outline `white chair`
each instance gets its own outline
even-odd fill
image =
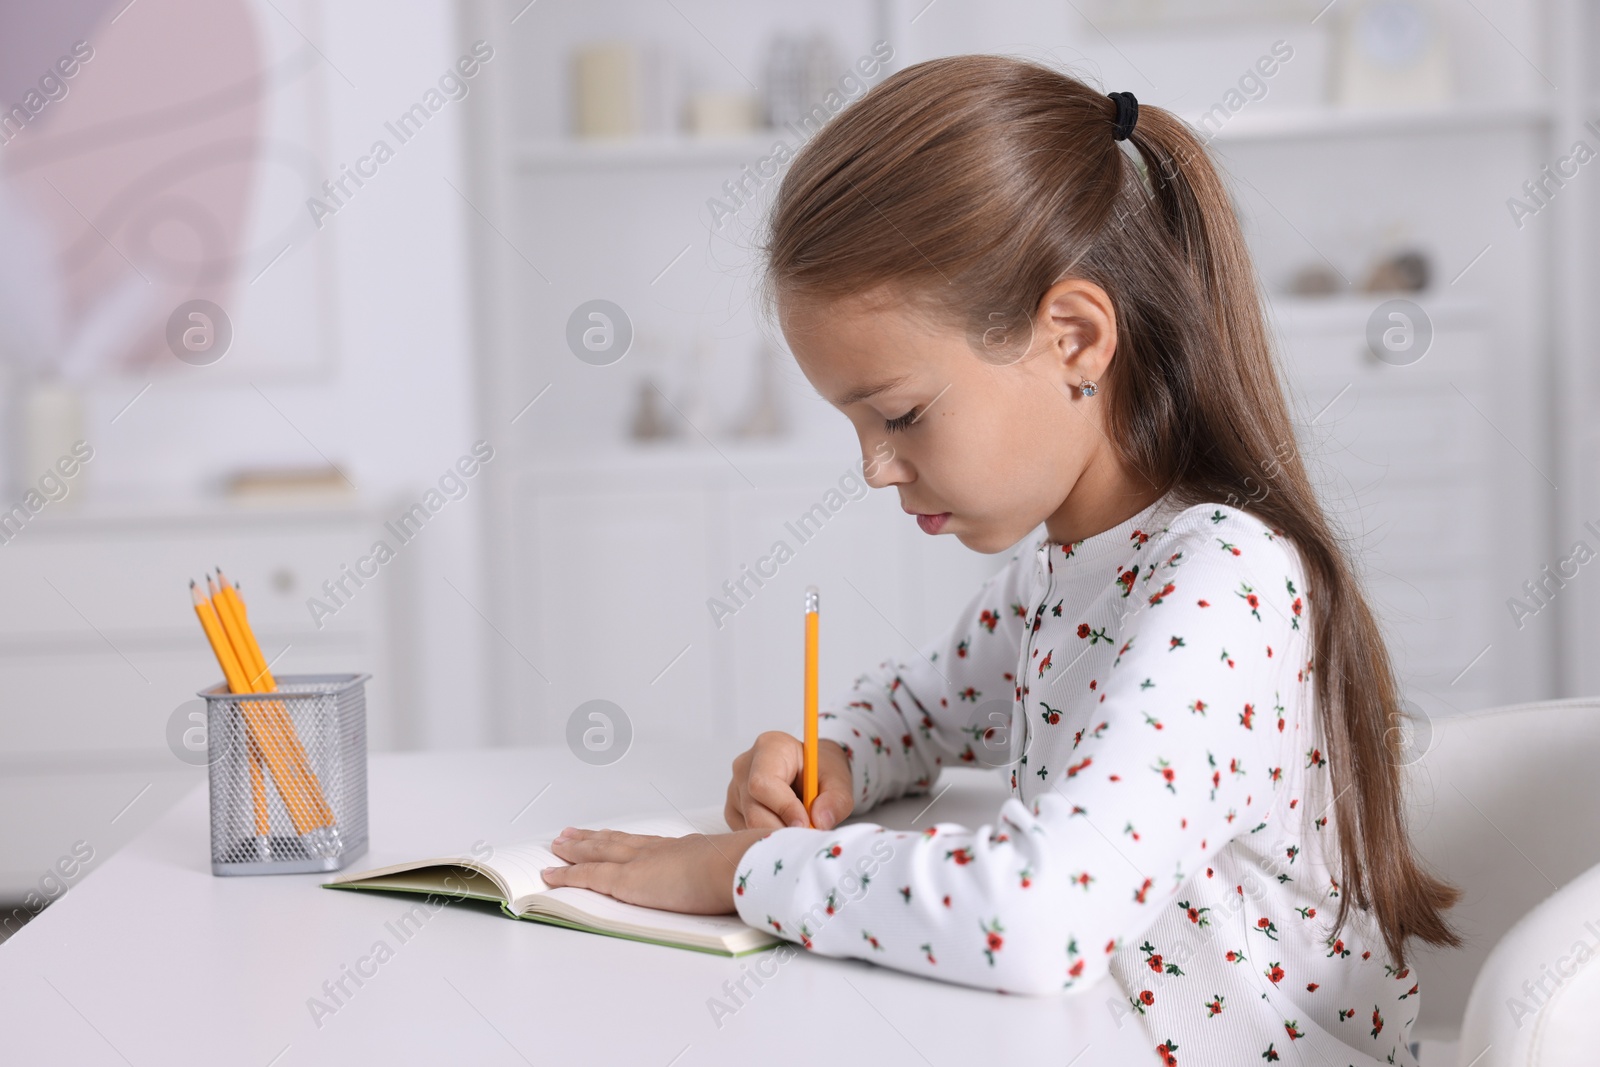
[[[1448,915],[1467,943],[1459,951],[1413,945],[1410,951],[1422,981],[1421,1012],[1412,1034],[1423,1042],[1424,1067],[1439,1063],[1479,1067],[1573,1064],[1593,1060],[1592,1049],[1579,1061],[1574,1027],[1590,1018],[1572,1019],[1587,1006],[1589,1018],[1600,1016],[1600,966],[1582,970],[1518,1029],[1505,1002],[1526,981],[1534,981],[1583,935],[1600,957],[1600,939],[1585,932],[1585,920],[1600,928],[1600,876],[1590,869],[1600,863],[1600,696],[1513,705],[1433,720],[1431,744],[1407,772],[1407,797],[1411,831],[1419,852],[1433,871],[1462,889],[1462,900]],[[1458,1042],[1455,1058],[1427,1055],[1433,1042]]]
[[[1522,1067],[1573,1067],[1594,1062],[1594,1026],[1600,1010],[1600,865],[1596,865],[1530,912],[1505,935],[1486,960],[1469,998],[1456,1056],[1456,1067],[1498,1065]]]

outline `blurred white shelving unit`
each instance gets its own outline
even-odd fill
[[[1582,432],[1599,397],[1590,358],[1594,193],[1585,186],[1561,196],[1562,217],[1512,231],[1503,203],[1571,145],[1597,111],[1584,60],[1597,41],[1592,18],[1576,0],[1547,0],[1528,16],[1546,47],[1531,57],[1515,51],[1504,25],[1479,32],[1512,65],[1531,62],[1550,75],[1498,94],[1478,89],[1448,107],[1247,106],[1218,125],[1210,141],[1231,177],[1269,294],[1305,451],[1331,513],[1349,536],[1375,607],[1390,629],[1407,692],[1432,714],[1594,690],[1600,677],[1583,643],[1600,622],[1600,588],[1564,593],[1527,634],[1510,627],[1506,602],[1577,536],[1584,518],[1600,516],[1591,473],[1598,443]],[[746,322],[748,227],[730,236],[708,226],[703,205],[742,167],[799,138],[780,128],[715,141],[673,136],[603,143],[564,138],[550,108],[535,114],[527,98],[500,91],[476,116],[477,203],[505,229],[484,239],[485,410],[512,413],[549,383],[561,388],[567,409],[543,413],[548,429],[519,428],[514,486],[491,503],[491,556],[508,579],[492,611],[526,646],[564,661],[586,655],[533,598],[574,584],[595,550],[641,515],[679,549],[649,558],[682,560],[682,602],[741,561],[740,514],[779,516],[841,471],[854,452],[850,438],[776,448],[754,491],[702,440],[639,463],[634,451],[592,456],[591,438],[621,443],[628,397],[620,388],[603,394],[563,348],[563,318],[581,300],[603,294],[649,310]],[[861,38],[842,42],[848,55],[883,37],[895,45],[894,69],[956,50],[1081,56],[1101,46],[1092,70],[1112,60],[1095,33],[1058,41],[1071,13],[1019,2],[997,16],[1013,37],[988,37],[969,12],[884,0],[836,21]],[[1314,300],[1280,295],[1290,268],[1323,259],[1355,284],[1395,219],[1433,262],[1427,291]],[[1367,316],[1391,295],[1412,297],[1434,321],[1435,349],[1412,367],[1380,366],[1365,350]],[[577,693],[558,698],[503,646],[501,737],[546,736]],[[755,63],[750,42],[796,18],[776,7],[746,9],[737,28],[719,27],[713,56],[688,25],[635,30],[701,50],[710,65]],[[715,722],[749,729],[752,701],[784,700],[719,677],[738,667],[742,637],[695,668],[687,656],[667,673],[717,689]],[[596,30],[617,4],[552,19],[528,54],[547,62]],[[882,552],[897,544],[886,513],[857,560],[839,560],[835,574],[888,573]],[[915,601],[884,591],[885,620],[908,632]],[[490,28],[509,17],[494,0],[472,0],[467,23]],[[639,671],[693,641],[649,638]],[[1238,74],[1231,66],[1187,101],[1208,100]],[[921,610],[948,616],[956,583]],[[592,536],[561,533],[555,514],[573,516]],[[1138,87],[1130,71],[1105,74],[1116,88]],[[1208,137],[1201,111],[1173,107]],[[538,250],[563,250],[557,274]],[[637,368],[660,369],[662,360],[645,350]],[[518,258],[540,264],[534,279]],[[759,202],[740,221],[758,222]]]
[[[1491,348],[1484,314],[1465,301],[1429,303],[1432,340],[1424,356],[1403,366],[1378,360],[1363,337],[1375,303],[1369,299],[1280,300],[1275,307],[1282,340],[1282,357],[1299,436],[1297,446],[1323,501],[1340,526],[1371,603],[1390,640],[1390,651],[1409,698],[1431,716],[1490,706],[1497,698],[1491,675],[1477,659],[1494,641],[1494,559],[1499,546],[1490,514],[1495,501],[1483,475],[1498,440],[1496,429],[1475,407],[1491,396]]]

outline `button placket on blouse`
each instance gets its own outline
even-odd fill
[[[1016,708],[1022,724],[1022,741],[1019,758],[1012,768],[1012,773],[1018,776],[1017,794],[1021,795],[1023,776],[1018,774],[1019,768],[1027,762],[1031,733],[1027,699],[1029,670],[1032,662],[1035,636],[1042,625],[1043,614],[1053,588],[1053,563],[1050,544],[1045,543],[1035,551],[1033,591],[1035,595],[1029,599],[1030,612],[1024,616],[1025,636],[1015,681]]]

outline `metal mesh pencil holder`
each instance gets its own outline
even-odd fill
[[[214,876],[336,871],[367,849],[366,726],[364,683],[371,675],[361,674],[279,676],[276,692],[232,694],[224,682],[198,693],[206,700],[212,868]]]

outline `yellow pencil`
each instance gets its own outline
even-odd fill
[[[241,702],[238,706],[246,721],[250,755],[257,764],[251,770],[253,792],[256,774],[264,761],[299,833],[302,826],[314,828],[312,814],[303,801],[297,802],[298,790],[293,784],[295,768],[292,757],[283,742],[281,731],[268,706],[259,702]],[[229,678],[229,690],[235,693],[251,693],[257,690],[250,682],[249,653],[225,606],[219,602],[214,584],[208,576],[207,588],[211,595],[202,601],[218,624],[225,646],[231,654],[231,664],[238,676]],[[264,811],[257,809],[257,825],[271,821],[263,818]],[[264,774],[261,795],[265,799]]]
[[[245,646],[245,658],[240,661],[248,676],[253,691],[275,691],[277,687],[248,622],[243,602],[236,589],[217,567],[215,587],[208,575],[207,585],[220,614],[225,610],[230,613]],[[230,620],[223,615],[225,624]]]
[[[261,727],[261,736],[255,740],[258,753],[263,744],[271,744],[280,758],[272,777],[292,814],[298,809],[297,832],[302,824],[313,829],[321,825],[317,809],[308,794],[302,757],[297,755],[298,745],[279,702],[247,702],[240,705]],[[247,693],[262,692],[260,684],[251,680],[260,674],[252,665],[259,656],[241,630],[236,617],[208,576],[207,587],[211,594],[210,602],[234,651],[245,679]]]
[[[221,624],[223,632],[244,677],[244,692],[252,693],[261,691],[257,680],[260,676],[251,643],[247,640],[230,604],[222,597],[213,579],[208,575],[206,579],[207,599]],[[261,702],[250,702],[251,712],[275,734],[274,740],[285,755],[287,765],[294,769],[295,765],[292,748],[285,743],[281,724],[268,704]],[[253,787],[259,770],[260,744],[258,739],[251,745],[251,753],[256,762],[251,769]],[[289,783],[298,789],[298,783]]]
[[[818,776],[819,751],[818,728],[818,644],[819,594],[816,586],[808,586],[805,592],[804,724],[803,765],[803,801],[809,818],[812,804],[819,791]]]
[[[221,668],[230,691],[237,692],[239,687],[245,684],[242,667],[237,663],[237,656],[224,634],[220,633],[220,620],[216,619],[208,603],[199,592],[195,582],[190,582],[196,612]],[[254,731],[247,721],[247,752],[251,784],[255,829],[257,836],[267,836],[270,832],[270,820],[267,805],[264,778],[261,765],[262,756]]]
[[[249,771],[255,823],[256,837],[270,837],[270,816],[268,808],[261,754],[253,736],[247,736]]]
[[[254,744],[275,780],[298,833],[303,834],[312,829],[311,821],[296,800],[293,790],[284,786],[292,777],[287,756],[276,742],[275,734],[263,710],[249,702],[240,702],[239,707],[245,721],[250,741]],[[222,670],[230,692],[237,693],[251,692],[247,677],[234,651],[229,638],[212,603],[199,589],[197,583],[191,581],[191,592],[196,614]]]
[[[280,701],[251,702],[272,731],[273,739],[283,753],[286,778],[274,773],[286,798],[292,792],[299,800],[303,814],[312,828],[333,825],[333,820],[314,775],[309,769],[304,751],[287,711]],[[276,685],[244,616],[242,602],[234,589],[222,580],[220,590],[208,575],[207,587],[219,619],[246,676],[247,692],[270,692],[276,690]]]
[[[235,585],[229,582],[218,566],[216,574],[219,588],[213,594],[225,623],[231,619],[232,626],[239,634],[246,651],[245,668],[255,692],[275,692],[277,685],[250,626],[244,602]],[[320,826],[334,826],[334,815],[326,802],[291,718],[281,701],[267,702],[267,707],[287,747],[293,765],[299,773],[298,784],[316,815]]]

